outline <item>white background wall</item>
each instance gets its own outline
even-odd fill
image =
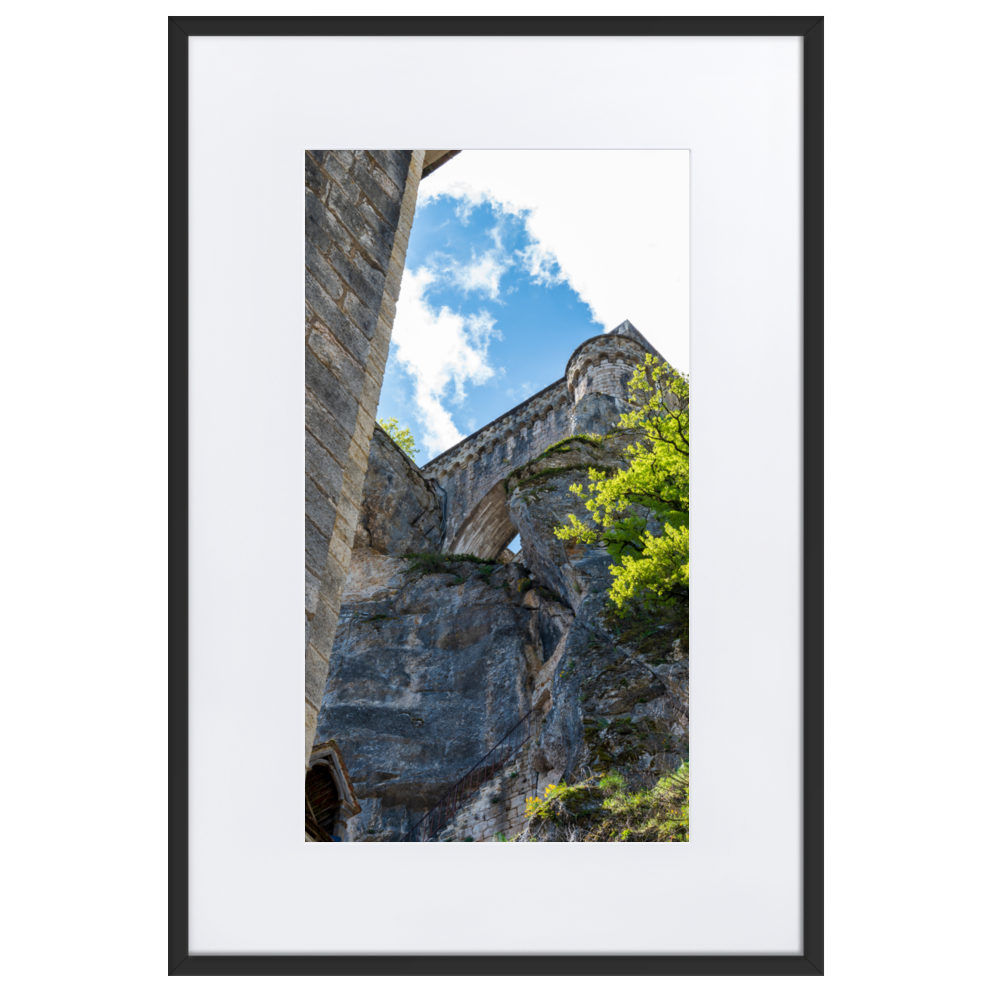
[[[801,421],[800,96],[801,42],[796,38],[666,39],[200,38],[191,39],[191,485],[190,940],[193,953],[492,952],[797,952],[801,949],[800,492]],[[350,844],[322,861],[300,845],[300,765],[291,752],[299,650],[301,355],[297,336],[281,335],[298,321],[302,281],[300,175],[302,148],[388,148],[416,146],[420,135],[454,137],[428,145],[461,148],[691,148],[691,365],[698,442],[692,462],[692,562],[691,641],[694,655],[691,750],[698,794],[690,844],[668,852],[606,844],[588,848],[592,878],[600,884],[644,884],[625,921],[578,921],[593,903],[593,881],[578,879],[581,859],[573,845],[455,854],[435,846]],[[543,935],[523,915],[520,893],[481,897],[489,885],[557,885]],[[407,102],[407,88],[426,63],[481,85],[437,92],[433,101]],[[366,100],[317,102],[335,66],[338,81],[366,80]],[[353,919],[335,927],[315,919],[315,899],[351,898]],[[253,734],[223,786],[215,774],[235,732]],[[761,794],[747,754],[768,764],[768,820],[754,824]],[[232,819],[252,800],[269,804],[232,839]],[[407,907],[388,907],[374,884],[420,904],[420,922]],[[220,197],[217,174],[235,149],[242,154]],[[745,418],[750,411],[768,433],[763,457]],[[580,211],[599,210],[610,193],[597,187]],[[660,899],[686,914],[664,929]],[[629,73],[595,74],[595,66],[626,66]],[[540,94],[548,96],[544,114],[531,113]]]

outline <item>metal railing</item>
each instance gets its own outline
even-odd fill
[[[438,802],[415,823],[401,839],[405,842],[421,842],[432,841],[450,822],[464,803],[487,781],[502,769],[529,739],[531,710],[528,711],[495,745],[479,762],[446,792]]]

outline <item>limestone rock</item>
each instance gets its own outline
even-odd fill
[[[351,823],[351,839],[396,839],[458,779],[468,771],[530,709],[530,673],[541,657],[532,640],[531,617],[539,612],[524,608],[517,586],[520,570],[496,565],[488,575],[477,564],[455,563],[455,572],[420,575],[395,573],[399,586],[356,601],[345,600],[330,662],[330,677],[319,717],[317,739],[336,738],[344,754],[363,812]],[[369,563],[400,561],[368,556]]]
[[[371,443],[363,497],[355,537],[355,547],[368,547],[376,554],[400,556],[408,552],[439,551],[443,534],[444,493],[434,480],[424,476],[416,465],[376,423]]]

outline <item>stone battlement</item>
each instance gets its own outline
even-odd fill
[[[443,552],[470,553],[485,558],[495,558],[515,536],[504,506],[503,480],[514,469],[533,460],[554,443],[573,434],[591,431],[599,409],[589,405],[588,397],[607,396],[620,413],[628,398],[628,383],[636,366],[643,362],[646,354],[660,355],[628,320],[611,331],[587,340],[572,353],[564,376],[421,467],[423,475],[437,479],[447,496]]]

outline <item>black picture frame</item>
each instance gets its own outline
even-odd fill
[[[656,17],[560,18],[537,23],[519,18],[410,18],[403,32],[395,20],[376,17],[169,17],[169,355],[172,374],[170,468],[173,498],[170,523],[171,605],[169,695],[169,855],[168,974],[181,976],[358,975],[697,975],[724,976],[823,975],[824,921],[823,842],[823,267],[824,19],[820,17]],[[802,380],[803,558],[802,736],[803,950],[801,955],[699,955],[695,956],[577,955],[335,955],[190,955],[188,945],[188,508],[188,42],[190,36],[398,36],[527,35],[540,36],[795,36],[803,38]]]

